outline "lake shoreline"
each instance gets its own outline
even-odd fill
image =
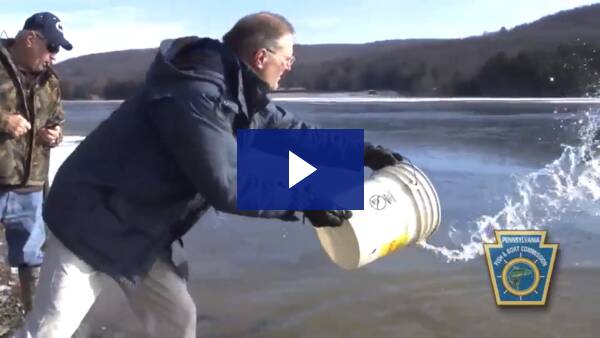
[[[576,104],[587,103],[600,104],[600,98],[596,97],[432,97],[428,96],[418,97],[394,95],[389,93],[373,94],[369,94],[366,92],[274,92],[268,95],[275,101],[312,101],[316,102],[323,101],[356,102],[438,102],[443,103],[447,102],[504,103],[576,103]],[[84,99],[78,99],[74,100],[62,100],[65,102],[83,102],[92,103],[121,102],[125,100]]]

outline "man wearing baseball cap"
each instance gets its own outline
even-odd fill
[[[48,12],[43,12],[41,13],[36,13],[26,20],[23,30],[35,31],[41,33],[48,43],[49,47],[52,46],[50,52],[56,54],[61,46],[66,50],[71,50],[72,46],[70,42],[65,39],[61,22],[58,17]]]
[[[58,78],[51,66],[60,47],[69,50],[73,47],[64,37],[60,20],[53,14],[45,12],[35,14],[26,20],[22,30],[18,32],[14,39],[0,39],[0,222],[4,224],[8,249],[8,259],[11,266],[18,267],[21,290],[21,299],[26,311],[30,311],[34,291],[43,257],[42,246],[45,240],[45,233],[42,212],[43,190],[48,178],[50,149],[57,146],[63,137],[61,125],[64,121],[64,113],[62,108]]]

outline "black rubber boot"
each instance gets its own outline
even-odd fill
[[[35,291],[39,277],[40,267],[32,267],[24,266],[18,268],[18,272],[21,289],[20,297],[24,307],[26,313],[30,311],[32,307]]]

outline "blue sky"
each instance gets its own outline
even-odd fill
[[[59,53],[58,60],[92,53],[124,49],[156,47],[162,39],[188,35],[209,36],[219,38],[243,15],[262,10],[267,10],[283,14],[296,26],[296,42],[304,44],[329,43],[358,43],[391,39],[418,38],[460,38],[499,30],[503,26],[510,28],[520,24],[530,22],[559,11],[599,2],[582,0],[413,0],[279,0],[230,1],[180,0],[161,1],[143,0],[127,1],[105,0],[46,0],[40,1],[15,1],[0,11],[0,31],[4,30],[12,37],[21,27],[26,18],[34,12],[50,11],[61,17],[66,36],[75,47],[72,51]]]

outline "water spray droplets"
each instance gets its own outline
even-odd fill
[[[560,157],[539,170],[516,179],[516,192],[511,196],[507,196],[503,209],[494,215],[482,215],[471,224],[470,230],[459,230],[454,226],[450,226],[449,237],[458,248],[454,249],[432,245],[424,242],[420,243],[422,247],[446,258],[448,262],[471,260],[483,254],[483,243],[495,242],[494,230],[519,230],[536,229],[549,226],[560,219],[567,212],[581,212],[600,217],[600,113],[587,112],[584,117],[577,120],[580,145],[563,145],[563,151]]]

